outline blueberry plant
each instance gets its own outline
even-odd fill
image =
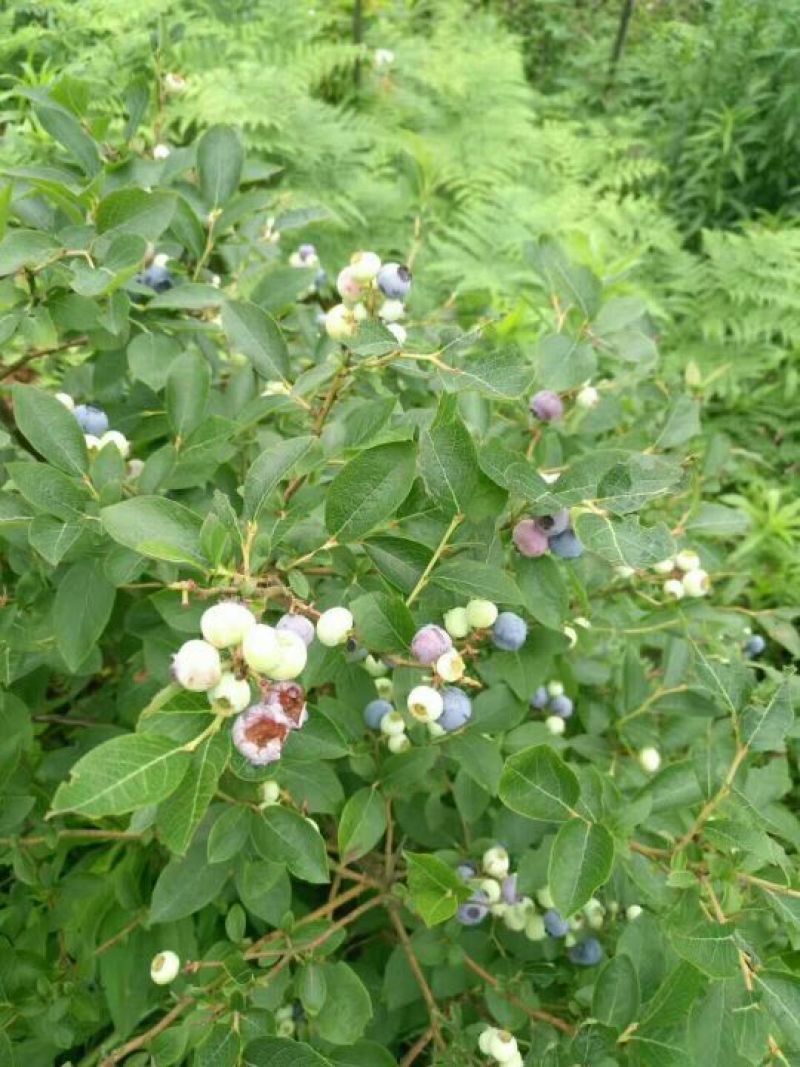
[[[80,120],[68,84],[29,92],[36,144],[28,164],[6,168],[0,199],[2,560],[0,814],[3,1063],[348,1067],[599,1064],[792,1064],[800,1053],[798,820],[792,809],[793,681],[754,613],[737,604],[743,580],[727,566],[731,508],[705,497],[697,400],[664,384],[647,308],[613,277],[601,278],[549,239],[526,245],[520,303],[509,316],[441,295],[416,265],[420,242],[373,250],[332,240],[319,213],[285,208],[274,168],[245,156],[236,130],[217,124],[180,148],[139,138],[140,96],[94,123]],[[167,74],[163,91],[180,92],[180,78]]]

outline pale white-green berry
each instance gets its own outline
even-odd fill
[[[354,620],[351,612],[345,607],[338,606],[329,609],[322,613],[316,624],[317,637],[322,644],[328,647],[333,647],[345,643],[354,625]]]
[[[178,975],[180,971],[180,958],[174,951],[166,950],[155,955],[151,963],[150,972],[151,980],[158,985],[166,985],[171,983]]]
[[[661,561],[653,565],[653,570],[658,574],[670,574],[675,568],[675,561],[672,557]]]
[[[239,679],[231,672],[225,672],[219,682],[208,694],[209,699],[212,703],[217,702],[237,713],[248,707],[251,701],[251,692],[249,683],[244,679]]]
[[[143,460],[136,458],[129,460],[127,467],[127,477],[130,479],[135,479],[139,477],[144,469],[145,464]]]
[[[469,601],[466,607],[466,612],[469,625],[473,628],[482,629],[491,627],[497,619],[498,613],[497,605],[490,601],[482,599],[474,599]]]
[[[512,1034],[504,1030],[496,1030],[489,1044],[489,1055],[493,1057],[498,1063],[505,1064],[509,1063],[518,1053],[518,1048],[516,1040]]]
[[[567,921],[570,931],[577,932],[583,929],[587,918],[582,914],[578,913],[571,916],[567,919]]]
[[[564,625],[562,631],[567,638],[569,643],[569,648],[572,649],[577,645],[578,637],[577,631],[572,626]]]
[[[285,681],[297,678],[305,667],[307,660],[307,645],[298,634],[288,630],[275,630],[279,653],[279,657],[276,663],[264,671],[270,678],[276,681]]]
[[[469,617],[464,607],[455,607],[444,614],[444,624],[445,628],[452,638],[459,639],[466,637],[470,631],[470,626]]]
[[[407,330],[398,322],[386,322],[386,328],[394,337],[398,344],[398,346],[402,348],[405,344],[407,339]]]
[[[436,721],[431,721],[426,724],[430,738],[437,738],[445,735],[448,732]]]
[[[510,905],[504,901],[501,900],[489,906],[492,915],[502,918],[509,909]]]
[[[293,1036],[295,1032],[295,1022],[290,1018],[277,1022],[276,1029],[276,1036],[283,1038],[289,1038]]]
[[[564,939],[564,943],[565,947],[570,948],[577,944],[577,939],[573,933],[567,933]]]
[[[265,672],[276,666],[279,661],[281,653],[277,638],[277,632],[273,627],[259,623],[249,628],[242,639],[242,651],[245,661],[251,669],[257,672]]]
[[[391,753],[398,754],[404,752],[410,749],[412,743],[406,733],[388,736],[387,745]]]
[[[291,392],[291,388],[288,383],[278,380],[271,380],[266,383],[265,388],[261,391],[261,396],[266,397],[283,395],[288,396]]]
[[[662,590],[664,595],[675,600],[681,600],[685,595],[685,590],[682,581],[674,578],[670,578],[663,583]]]
[[[689,572],[700,568],[700,558],[697,552],[689,549],[679,551],[675,558],[675,562],[678,569],[684,572]]]
[[[483,854],[482,861],[482,867],[484,872],[489,876],[496,879],[502,880],[508,875],[510,864],[510,860],[508,852],[501,846],[495,846],[490,848]]]
[[[273,806],[280,802],[280,788],[277,782],[270,780],[260,784],[261,806]]]
[[[590,385],[586,385],[576,394],[576,404],[580,409],[588,410],[596,407],[600,399],[600,395],[597,389]]]
[[[478,1045],[481,1052],[485,1055],[491,1055],[490,1050],[490,1043],[497,1031],[495,1027],[488,1027],[482,1031],[478,1039]]]
[[[525,927],[525,936],[532,941],[541,941],[547,937],[543,917],[537,913],[533,913],[528,915]]]
[[[256,625],[256,616],[243,604],[232,601],[223,601],[206,609],[201,617],[200,626],[204,639],[216,647],[221,649],[240,644],[249,630]]]
[[[381,720],[380,725],[380,729],[383,734],[389,737],[401,735],[405,733],[406,727],[402,714],[396,711],[392,711],[385,714]]]
[[[502,891],[500,884],[496,879],[491,878],[487,878],[480,881],[478,885],[478,890],[485,896],[486,900],[489,904],[495,904],[501,899]]]
[[[358,251],[351,258],[348,269],[351,276],[360,283],[370,282],[376,277],[381,266],[381,259],[376,253],[369,251]]]
[[[338,341],[348,340],[355,336],[358,324],[352,309],[343,304],[338,304],[330,308],[325,315],[325,331],[331,339]]]
[[[168,145],[161,143],[154,145],[153,152],[153,158],[157,161],[162,161],[170,157],[171,151]]]
[[[684,574],[683,581],[683,586],[687,595],[691,597],[698,598],[707,595],[710,589],[710,578],[706,571],[702,569],[696,569]]]
[[[657,748],[651,746],[642,749],[638,755],[638,760],[643,770],[649,773],[655,773],[659,768],[661,764],[661,756]]]
[[[378,313],[381,319],[386,323],[394,323],[403,318],[406,312],[405,306],[401,300],[386,299],[380,307]]]
[[[554,902],[548,886],[544,886],[536,891],[536,898],[541,907],[545,909],[551,909],[555,907]]]
[[[581,617],[576,617],[573,621],[575,625],[580,627],[584,629],[591,629],[591,622],[587,618],[580,616]]]
[[[216,648],[203,640],[195,639],[184,643],[173,658],[172,667],[173,677],[182,687],[191,691],[201,692],[210,690],[218,684],[222,675],[220,656]]]
[[[614,570],[617,576],[623,579],[628,579],[634,576],[636,572],[634,568],[627,565],[619,565],[614,567]]]
[[[393,697],[394,687],[392,679],[387,677],[380,677],[375,679],[375,687],[379,696],[383,699],[391,701]]]
[[[436,721],[442,714],[444,709],[443,698],[438,691],[429,686],[421,685],[411,690],[407,699],[408,712],[419,722]]]
[[[455,682],[459,680],[463,677],[465,669],[464,660],[456,649],[450,649],[438,658],[435,665],[435,669],[438,675],[444,680],[448,682]]]
[[[357,323],[362,323],[368,318],[369,314],[366,306],[361,301],[352,306],[353,315]]]
[[[363,667],[372,678],[380,678],[384,676],[388,673],[388,667],[383,661],[368,653],[363,662]]]
[[[503,920],[507,928],[515,932],[521,932],[525,929],[529,915],[532,909],[530,900],[523,899],[522,901],[513,904],[508,907],[503,917]]]
[[[560,736],[564,734],[566,729],[566,721],[560,716],[557,715],[547,716],[544,723],[547,730],[554,736]]]
[[[587,923],[591,928],[596,930],[602,928],[606,910],[602,903],[596,898],[592,897],[584,906],[583,910]]]
[[[565,690],[563,685],[560,681],[554,680],[547,683],[547,689],[548,695],[552,698],[558,697],[564,695]]]
[[[640,917],[643,912],[643,910],[641,906],[637,904],[631,904],[626,909],[626,918],[630,921],[634,921]]]
[[[62,392],[54,393],[56,399],[65,406],[68,410],[73,411],[75,407],[75,402],[71,395]]]
[[[88,451],[92,452],[100,450],[100,438],[92,434],[85,434],[84,437],[85,445]]]
[[[284,1005],[275,1010],[275,1016],[276,1022],[280,1022],[293,1019],[294,1010],[292,1005]]]

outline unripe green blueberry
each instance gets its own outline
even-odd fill
[[[520,901],[508,906],[503,918],[506,927],[514,932],[522,932],[526,927],[529,915],[532,910],[532,903],[529,898],[524,898]]]
[[[671,578],[666,580],[663,584],[662,589],[663,594],[668,597],[675,600],[681,600],[685,595],[685,590],[682,581],[678,579]]]
[[[394,754],[398,754],[406,751],[411,748],[411,742],[406,733],[389,736],[387,742],[389,750]]]
[[[152,960],[150,970],[151,980],[158,985],[166,985],[171,983],[178,975],[180,971],[180,958],[174,951],[166,950],[157,954]]]
[[[487,1056],[491,1055],[490,1049],[494,1036],[497,1031],[495,1027],[488,1027],[482,1031],[478,1039],[478,1045],[481,1052],[482,1053]]]
[[[351,309],[342,303],[329,309],[325,317],[325,330],[330,338],[337,341],[343,341],[353,338],[357,331],[358,323]]]
[[[363,291],[362,286],[353,274],[349,267],[345,267],[340,272],[337,278],[336,287],[343,300],[350,304],[354,303],[360,300]]]
[[[351,612],[346,608],[339,606],[329,609],[321,614],[316,624],[317,636],[321,643],[327,647],[333,647],[345,643],[350,632],[353,628],[354,620]]]
[[[625,565],[619,565],[614,567],[614,570],[617,576],[625,580],[626,580],[634,576],[636,572],[635,568]]]
[[[270,780],[262,783],[260,787],[261,802],[261,806],[273,806],[280,802],[280,788],[277,782]]]
[[[394,337],[397,342],[398,347],[402,348],[405,346],[407,339],[407,330],[398,322],[390,321],[386,323],[386,328]]]
[[[543,941],[547,936],[543,917],[535,912],[528,915],[525,927],[525,936],[532,941]]]
[[[507,1064],[518,1054],[518,1048],[516,1040],[512,1034],[504,1030],[495,1030],[489,1043],[489,1053],[499,1064]]]
[[[478,890],[483,893],[488,903],[493,904],[497,903],[501,898],[502,892],[500,884],[495,878],[485,878],[478,883]]]
[[[429,721],[426,725],[430,738],[438,738],[443,736],[448,732],[438,719],[437,721]]]
[[[589,410],[597,406],[600,399],[600,395],[597,389],[593,386],[587,384],[577,393],[576,400],[576,404],[580,409]]]
[[[420,685],[411,690],[407,699],[408,712],[419,722],[436,721],[442,714],[444,706],[441,694],[430,686]]]
[[[638,760],[643,770],[649,773],[655,773],[660,768],[661,762],[661,756],[657,748],[651,746],[641,750],[638,755]]]
[[[392,679],[385,677],[380,677],[375,679],[375,687],[379,696],[383,699],[391,701],[393,699],[394,687]]]
[[[209,700],[213,703],[219,703],[237,713],[244,710],[250,703],[251,699],[250,684],[244,679],[239,679],[231,672],[226,672],[222,676],[218,684],[208,692]]]
[[[547,683],[547,689],[548,695],[552,698],[558,697],[563,695],[565,691],[563,683],[557,680],[554,680]]]
[[[219,649],[227,648],[241,643],[245,635],[256,623],[255,615],[244,605],[233,601],[224,601],[207,608],[201,617],[200,626],[205,640]]]
[[[444,624],[445,628],[452,638],[459,639],[466,637],[470,630],[469,618],[466,609],[462,607],[456,607],[444,614]]]
[[[501,846],[494,846],[485,851],[482,858],[482,866],[485,873],[491,877],[500,880],[504,879],[508,875],[510,864],[510,858],[506,849]]]
[[[380,729],[383,734],[389,737],[401,735],[405,733],[406,727],[402,714],[397,711],[392,711],[385,714],[380,722]]]
[[[275,630],[275,635],[278,646],[279,657],[276,663],[264,672],[272,679],[276,681],[284,681],[297,678],[305,667],[307,660],[307,646],[301,637],[292,631],[284,630]]]
[[[548,909],[552,909],[554,906],[554,902],[548,886],[544,886],[536,891],[536,898],[541,907]]]
[[[406,312],[404,304],[398,300],[390,300],[386,299],[379,309],[378,314],[384,323],[396,323],[405,316]]]
[[[493,626],[498,616],[498,610],[497,605],[490,601],[482,599],[473,599],[467,603],[466,610],[467,617],[470,627],[478,629],[484,629]]]
[[[643,910],[641,906],[637,904],[632,904],[626,908],[626,918],[630,921],[634,921],[640,917],[643,912]]]
[[[124,459],[127,458],[130,452],[130,442],[120,431],[108,430],[99,438],[99,448],[102,450],[105,446],[110,444],[114,446]]]
[[[675,560],[672,558],[668,558],[653,565],[653,570],[658,574],[670,574],[675,568]]]
[[[686,549],[680,551],[675,558],[675,563],[678,569],[684,572],[688,572],[696,570],[700,568],[700,558],[697,552],[693,550]]]
[[[388,672],[388,666],[382,661],[368,653],[363,662],[364,668],[370,676],[377,679],[385,676]]]
[[[200,692],[210,690],[218,684],[222,675],[221,663],[218,650],[205,641],[195,639],[185,642],[174,656],[172,663],[172,673],[175,680],[185,689]]]
[[[460,680],[463,676],[465,669],[465,665],[463,659],[455,649],[451,649],[439,657],[436,662],[435,667],[436,672],[444,681],[453,682]]]
[[[266,672],[277,666],[281,658],[281,649],[278,643],[277,632],[273,627],[260,623],[249,627],[242,640],[242,651],[245,661],[251,669],[259,673]]]
[[[362,283],[367,283],[372,281],[377,275],[381,267],[381,262],[380,258],[376,253],[369,251],[360,251],[353,254],[348,269],[353,278]]]
[[[710,590],[710,578],[706,571],[702,569],[695,569],[685,573],[682,581],[685,592],[690,597],[697,598],[705,596]]]
[[[566,722],[561,716],[557,715],[547,716],[545,720],[545,725],[548,731],[554,736],[559,736],[563,735],[566,729]]]
[[[62,392],[54,393],[56,399],[60,402],[70,411],[74,411],[75,405],[74,399],[68,394]]]

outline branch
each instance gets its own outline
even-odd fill
[[[433,555],[414,588],[406,600],[406,606],[410,606],[426,586],[431,573],[442,554],[454,532],[464,519],[464,515],[456,514],[452,519]]]
[[[143,1034],[129,1041],[112,1052],[101,1061],[100,1067],[111,1067],[125,1058],[131,1053],[136,1051],[144,1046],[170,1026],[184,1011],[195,1003],[195,998],[191,996],[184,996],[162,1018]]]
[[[522,1010],[528,1017],[537,1021],[546,1022],[567,1035],[574,1035],[575,1027],[564,1020],[546,1011],[532,1008],[521,999],[503,989],[500,981],[488,972],[469,956],[464,953],[463,960],[466,966],[505,997],[508,1002]]]
[[[31,350],[15,362],[0,369],[0,381],[12,376],[15,372],[36,359],[63,351],[73,347],[86,344],[88,339],[84,334],[80,337],[51,346]]]
[[[429,985],[415,955],[411,941],[400,917],[397,912],[396,907],[389,907],[389,916],[397,934],[403,951],[412,972],[419,987],[427,1008],[430,1019],[430,1037],[438,1049],[445,1049],[445,1044],[438,1022],[439,1010]]]

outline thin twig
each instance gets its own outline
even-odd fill
[[[110,938],[95,949],[94,954],[96,956],[102,955],[122,940],[142,923],[144,916],[139,915],[132,920],[117,933]]]
[[[132,1039],[112,1052],[101,1061],[101,1067],[109,1067],[119,1062],[134,1052],[146,1045],[171,1025],[184,1011],[195,1003],[195,998],[191,996],[184,996],[162,1018],[143,1034]]]
[[[439,1025],[439,1011],[431,990],[414,952],[412,943],[395,906],[390,908],[388,913],[399,938],[400,944],[412,972],[419,987],[427,1008],[430,1019],[431,1038],[438,1049],[445,1049],[445,1043]]]
[[[463,960],[466,966],[504,996],[508,1002],[522,1010],[529,1017],[538,1021],[546,1022],[564,1033],[571,1035],[575,1034],[575,1027],[564,1020],[546,1011],[538,1009],[533,1009],[522,1000],[502,988],[500,981],[488,972],[469,956],[464,953]]]
[[[412,591],[406,599],[406,606],[410,606],[426,586],[430,575],[455,531],[464,519],[464,515],[456,514],[452,519],[430,560]]]
[[[749,752],[749,747],[745,744],[738,749],[721,786],[717,793],[706,802],[692,826],[676,843],[674,852],[679,852],[696,837],[716,808],[729,794],[739,768]]]
[[[36,359],[60,352],[70,348],[87,344],[88,338],[84,335],[77,338],[54,345],[32,350],[13,363],[0,368],[0,381],[12,376],[15,372]]]
[[[410,1067],[430,1043],[433,1038],[433,1028],[429,1027],[417,1040],[400,1062],[400,1067]]]

